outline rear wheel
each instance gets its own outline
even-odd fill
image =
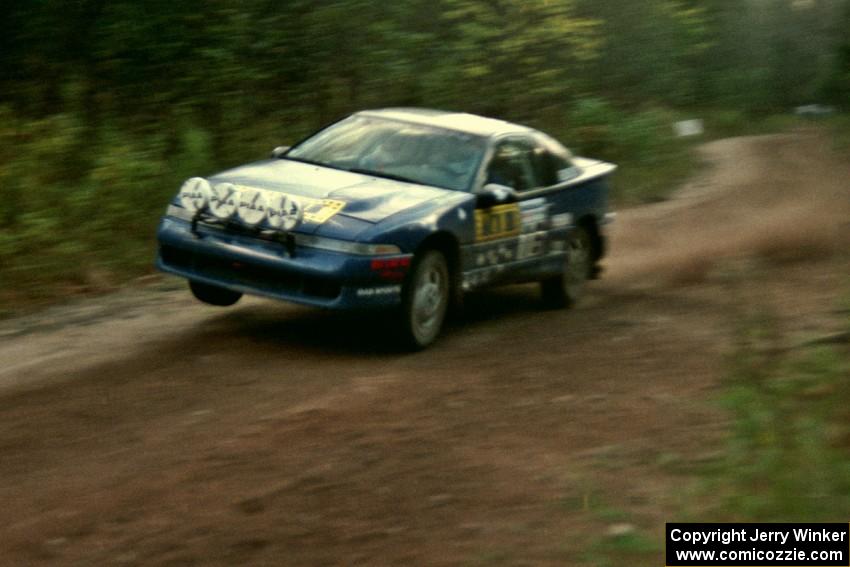
[[[202,302],[216,306],[230,306],[236,303],[242,297],[242,293],[234,291],[221,287],[190,280],[189,286],[195,298]]]
[[[566,244],[566,256],[563,270],[560,275],[540,282],[543,299],[547,306],[555,308],[570,307],[578,301],[583,291],[585,284],[593,269],[592,248],[590,236],[583,227],[575,227]]]
[[[437,250],[429,250],[419,257],[404,288],[401,317],[401,324],[403,337],[408,345],[416,349],[425,348],[436,340],[444,321],[449,301],[450,289],[450,276],[445,256]]]

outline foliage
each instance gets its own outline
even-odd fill
[[[618,205],[626,205],[649,202],[665,198],[683,179],[693,172],[695,165],[691,142],[675,137],[672,124],[683,117],[678,113],[660,108],[628,112],[620,109],[604,99],[594,98],[585,98],[577,101],[567,111],[567,122],[570,126],[560,133],[560,137],[568,143],[572,149],[578,153],[611,161],[621,166],[617,176],[614,198]]]
[[[187,125],[171,150],[163,135],[134,136],[115,124],[106,124],[96,130],[85,128],[74,115],[59,114],[43,119],[26,121],[15,118],[8,109],[0,109],[0,182],[3,188],[3,203],[0,209],[0,269],[4,282],[2,298],[9,302],[52,296],[66,291],[107,288],[124,278],[149,269],[153,253],[155,223],[178,183],[191,172],[210,170],[212,166],[208,135],[203,129]]]

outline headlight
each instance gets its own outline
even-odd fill
[[[236,211],[239,199],[239,192],[236,186],[230,183],[220,183],[212,188],[209,203],[209,208],[213,215],[222,220],[226,220],[232,217]]]
[[[194,177],[185,181],[180,190],[178,197],[180,202],[183,207],[193,214],[207,206],[211,196],[211,189],[210,185],[205,179],[198,177]]]
[[[300,234],[296,235],[296,243],[302,246],[349,254],[368,256],[393,255],[401,254],[401,250],[398,246],[386,244],[370,244],[340,240],[310,235],[305,235]]]

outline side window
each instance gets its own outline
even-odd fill
[[[533,162],[536,176],[539,181],[539,185],[543,187],[551,186],[560,182],[558,173],[561,168],[558,157],[554,155],[541,146],[534,149],[533,158]]]
[[[494,183],[509,186],[518,191],[523,191],[531,189],[540,185],[535,174],[534,159],[534,149],[530,144],[520,141],[511,140],[502,142],[498,145],[488,168],[486,183]]]
[[[555,172],[556,183],[564,182],[579,176],[581,171],[565,156],[551,154],[552,161]]]
[[[579,176],[581,172],[572,161],[572,154],[558,142],[542,133],[538,133],[536,140],[539,144],[539,153],[538,160],[541,178],[544,186],[549,186],[568,181]]]

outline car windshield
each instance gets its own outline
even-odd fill
[[[323,130],[289,150],[282,158],[394,179],[433,186],[458,191],[469,191],[486,149],[486,140],[482,137],[429,126],[365,116],[353,116]]]

